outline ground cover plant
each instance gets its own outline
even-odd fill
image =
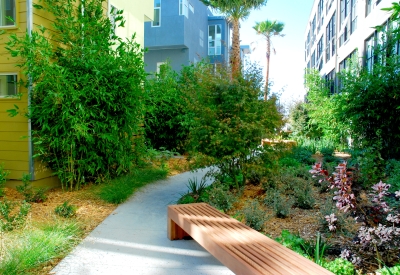
[[[133,38],[123,39],[116,36],[113,30],[117,26],[124,26],[123,11],[115,11],[116,16],[112,23],[103,10],[105,0],[89,0],[85,1],[65,0],[55,2],[51,0],[43,0],[33,6],[37,9],[41,9],[54,16],[51,32],[43,26],[22,37],[12,33],[6,47],[13,57],[18,58],[25,80],[19,84],[30,89],[30,106],[27,115],[32,122],[35,155],[47,164],[61,180],[63,187],[71,189],[76,188],[89,181],[103,181],[129,171],[144,153],[143,148],[143,140],[140,136],[142,120],[144,113],[144,97],[143,84],[146,76],[143,61],[143,51]],[[18,108],[9,111],[11,115],[18,115]]]
[[[5,196],[0,202],[0,273],[5,275],[14,274],[48,274],[55,265],[84,237],[88,234],[114,210],[117,206],[116,200],[127,197],[144,185],[165,177],[171,170],[175,174],[174,167],[178,164],[186,167],[181,159],[170,158],[164,166],[156,165],[154,161],[130,176],[121,176],[107,184],[87,184],[79,190],[71,192],[66,192],[59,188],[47,191],[47,199],[45,203],[35,203],[29,204],[24,201],[24,195],[14,189],[5,187]],[[126,185],[122,192],[118,184],[122,182]],[[104,197],[105,192],[111,193]],[[165,167],[170,167],[168,171]]]

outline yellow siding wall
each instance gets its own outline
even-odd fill
[[[110,5],[114,6],[119,10],[123,10],[124,14],[123,15],[126,21],[125,28],[118,28],[116,34],[120,37],[131,37],[136,32],[136,42],[140,44],[143,49],[144,45],[144,22],[153,20],[154,6],[154,0],[109,0]]]
[[[23,173],[29,173],[29,163],[28,138],[22,138],[28,136],[28,120],[22,115],[12,118],[8,116],[7,110],[14,108],[14,104],[18,106],[23,114],[27,107],[27,90],[21,87],[19,90],[23,95],[21,99],[13,98],[0,98],[0,163],[4,165],[6,170],[12,172],[9,176],[10,179],[16,179],[21,178]],[[17,15],[15,27],[0,28],[6,30],[7,34],[0,36],[0,73],[19,73],[19,69],[15,65],[15,59],[11,58],[5,49],[5,44],[8,40],[8,35],[12,33],[25,34],[26,28],[26,1],[17,0],[16,11]]]

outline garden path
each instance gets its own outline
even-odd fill
[[[175,203],[182,193],[187,191],[186,185],[189,179],[195,177],[199,179],[205,174],[207,170],[202,170],[194,173],[186,172],[146,186],[133,195],[128,201],[121,205],[94,230],[65,258],[54,268],[50,274],[59,275],[119,275],[127,274],[154,275],[172,274],[177,275],[185,274],[198,275],[232,275],[233,273],[193,240],[182,240],[170,241],[167,237],[167,205]]]

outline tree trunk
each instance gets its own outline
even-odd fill
[[[233,27],[232,45],[231,58],[230,63],[231,61],[232,72],[232,76],[233,78],[237,77],[240,73],[240,43],[239,24],[239,20],[237,19],[232,19]]]
[[[269,74],[270,56],[270,37],[268,36],[266,36],[266,48],[267,46],[266,53],[266,72],[265,87],[264,96],[264,100],[267,101],[268,92],[269,86]]]

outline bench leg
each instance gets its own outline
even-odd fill
[[[167,230],[168,238],[171,240],[178,240],[182,239],[187,236],[189,236],[182,228],[175,223],[172,219],[168,218],[167,223]]]

